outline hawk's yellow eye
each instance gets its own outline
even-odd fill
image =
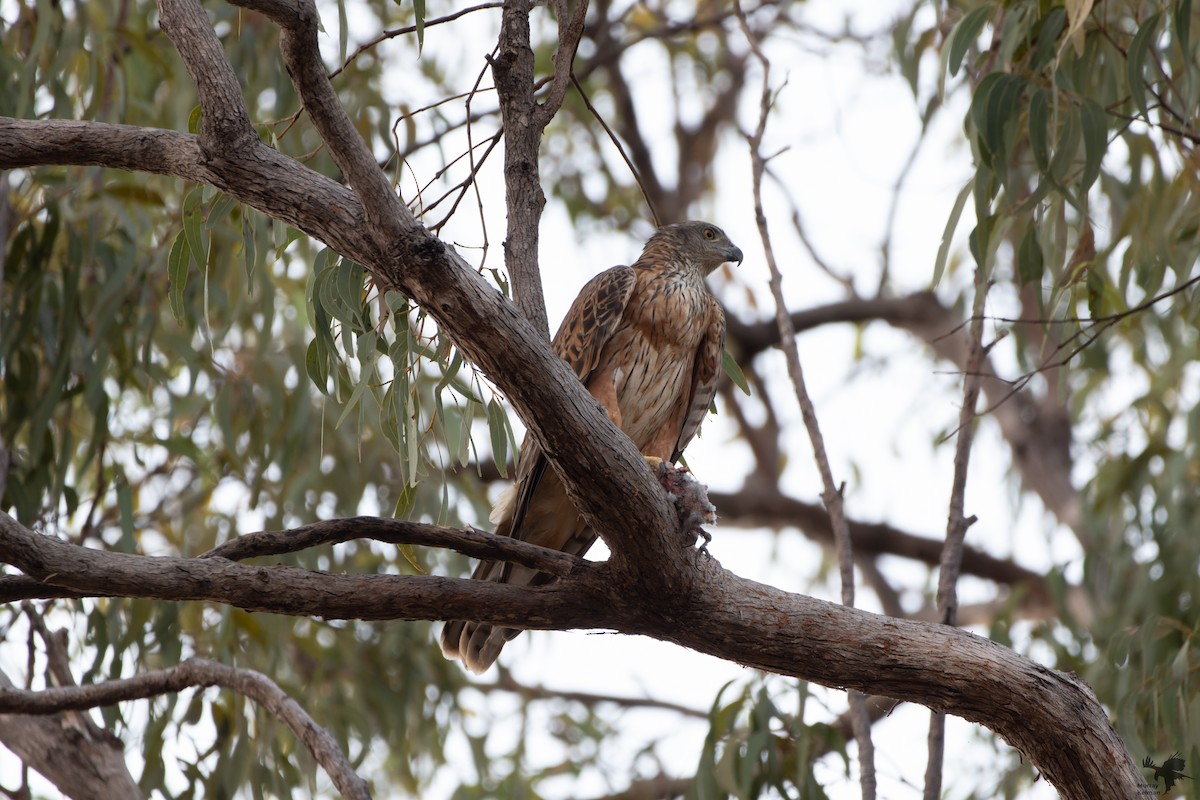
[[[716,235],[714,230],[710,228],[706,228],[704,231],[704,235],[706,239],[712,240],[716,238]]]

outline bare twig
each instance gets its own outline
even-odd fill
[[[468,153],[470,158],[472,179],[476,175],[481,164],[490,153],[494,144],[490,146],[478,164],[474,155],[474,133],[471,121],[472,115],[471,108],[488,68],[486,65],[481,69],[471,90],[467,95],[465,101],[466,132],[468,143]],[[483,240],[481,247],[482,254],[478,265],[480,270],[484,268],[490,249],[488,229],[482,196],[478,182],[473,179],[471,183],[475,194],[480,229]],[[503,137],[503,125],[496,132],[497,141]],[[446,217],[447,221],[453,213],[453,208]],[[493,56],[497,50],[493,49]],[[457,207],[457,199],[454,206]]]
[[[602,127],[610,140],[615,146],[634,179],[650,212],[652,220],[656,228],[661,226],[662,222],[655,208],[654,202],[637,168],[631,160],[620,140],[592,103],[588,95],[574,74],[571,74],[571,80],[588,110]]]
[[[854,603],[854,558],[848,523],[845,517],[841,490],[834,481],[814,407],[806,388],[795,339],[782,288],[782,278],[771,243],[767,221],[762,202],[762,180],[766,164],[761,152],[766,127],[773,101],[773,95],[770,84],[770,62],[750,29],[738,0],[734,0],[734,7],[746,38],[763,71],[759,119],[756,129],[748,138],[752,164],[752,180],[757,224],[771,278],[770,287],[775,303],[781,346],[822,480],[822,498],[831,519],[839,566],[843,604],[852,607]],[[863,800],[873,800],[876,794],[873,743],[871,739],[866,694],[849,690],[848,695],[858,753]]]
[[[970,336],[970,351],[967,363],[954,459],[954,467],[946,536],[940,564],[937,598],[938,611],[943,624],[955,625],[957,620],[957,582],[960,573],[966,531],[976,518],[965,516],[965,491],[973,436],[976,407],[982,384],[981,368],[985,352],[983,344],[983,312],[989,284],[981,264],[975,271],[975,294]],[[945,725],[945,714],[932,710],[928,743],[929,754],[925,778],[924,800],[938,800],[941,796]]]
[[[484,691],[493,690],[512,692],[526,699],[543,700],[561,700],[571,702],[578,702],[586,705],[611,704],[626,708],[647,708],[671,711],[691,718],[706,719],[708,715],[705,711],[666,701],[645,697],[632,697],[584,692],[557,690],[541,686],[533,686],[519,683],[508,672],[503,672],[495,682],[490,684],[474,684],[473,687]]]
[[[266,676],[253,670],[233,668],[207,659],[193,658],[171,668],[146,672],[129,678],[106,681],[86,686],[68,686],[37,691],[23,690],[0,685],[0,713],[52,714],[68,711],[79,711],[131,700],[145,699],[193,687],[219,686],[236,692],[258,703],[288,726],[305,745],[344,797],[365,800],[371,796],[366,782],[355,773],[331,734],[316,723],[306,711]]]
[[[418,28],[415,24],[385,31],[357,47],[346,59],[344,63],[328,75],[332,79],[338,75],[352,64],[363,53],[374,48],[381,43],[390,39],[415,32]],[[487,2],[460,10],[456,12],[437,18],[424,21],[422,27],[427,29],[456,20],[465,15],[482,10],[503,8],[504,2]]]

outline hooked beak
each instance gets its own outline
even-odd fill
[[[743,261],[743,254],[739,247],[731,245],[729,249],[725,253],[727,263],[728,262],[736,262],[739,266]]]

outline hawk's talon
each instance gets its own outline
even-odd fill
[[[645,462],[661,481],[663,477],[667,463],[662,459],[655,456],[644,456]]]

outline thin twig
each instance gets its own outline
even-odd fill
[[[1104,322],[1115,322],[1148,309],[1162,300],[1180,293],[1200,282],[1200,274],[1171,289],[1161,293],[1127,310],[1110,314],[1091,317],[1031,318],[1016,318],[987,315],[983,315],[978,318],[988,321],[1015,324],[1062,324],[1071,323],[1095,325]],[[974,315],[946,335],[952,334],[976,319]]]
[[[644,199],[649,210],[655,227],[660,227],[662,223],[649,193],[638,170],[631,160],[624,147],[615,133],[592,103],[576,76],[572,72],[571,80],[586,107],[593,116],[602,127],[618,151],[634,179]]]
[[[649,708],[670,711],[689,717],[705,720],[709,716],[706,711],[654,698],[622,696],[585,692],[558,690],[542,686],[521,684],[507,672],[503,672],[493,684],[473,684],[472,688],[487,691],[493,690],[510,692],[531,700],[561,700],[571,702],[578,702],[589,706],[606,703],[626,708]]]
[[[834,480],[813,404],[806,388],[793,329],[782,290],[782,277],[774,254],[762,201],[762,180],[766,164],[761,152],[766,126],[773,103],[773,94],[770,83],[770,62],[752,33],[738,0],[734,0],[735,12],[750,47],[763,70],[759,119],[755,131],[748,138],[752,164],[752,180],[756,220],[770,274],[770,288],[775,301],[776,320],[780,333],[780,343],[823,482],[822,498],[830,517],[839,565],[842,601],[845,606],[854,606],[854,559],[848,524],[844,513],[842,492]],[[873,744],[870,734],[871,727],[866,695],[850,690],[848,697],[855,738],[857,743],[862,800],[874,800],[876,793]]]
[[[958,426],[946,537],[940,562],[937,601],[939,616],[944,624],[955,625],[957,620],[957,582],[960,573],[966,532],[976,518],[965,516],[965,492],[976,413],[976,407],[982,384],[981,366],[985,352],[983,344],[983,313],[989,283],[981,266],[977,266],[975,273],[975,295],[970,334],[970,348],[964,381],[963,399]],[[928,743],[929,754],[925,778],[924,800],[938,800],[941,796],[944,753],[945,714],[932,710]]]
[[[485,59],[485,65],[478,74],[475,83],[465,99],[464,108],[467,121],[466,131],[471,168],[472,181],[471,185],[474,190],[481,234],[483,239],[481,247],[482,252],[477,268],[482,271],[485,267],[490,249],[490,245],[485,210],[478,182],[473,179],[483,162],[491,151],[491,146],[485,153],[479,164],[475,162],[473,140],[473,126],[471,122],[471,107],[488,68]],[[497,136],[502,137],[503,133],[502,125],[497,132]],[[499,49],[498,43],[492,52],[493,58]],[[456,200],[455,207],[459,204]]]
[[[386,30],[377,36],[361,45],[347,57],[346,62],[328,75],[332,79],[338,75],[347,68],[361,55],[368,50],[389,39],[415,32],[417,28],[416,24],[395,29]],[[503,8],[504,2],[489,2],[466,8],[442,17],[424,21],[422,28],[426,29],[456,20],[465,15],[482,10]]]

